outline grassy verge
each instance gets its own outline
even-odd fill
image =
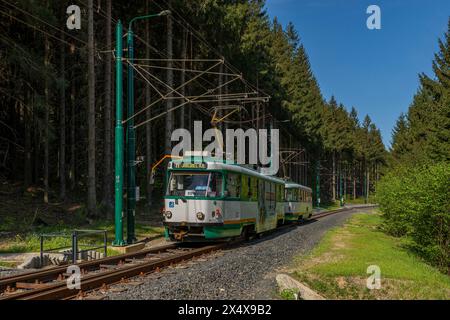
[[[335,201],[337,202],[324,203],[320,205],[321,210],[322,209],[329,210],[334,210],[342,208],[339,201]]]
[[[15,268],[17,265],[17,263],[6,261],[0,261],[0,267],[11,268]]]
[[[381,221],[379,215],[356,214],[343,226],[330,230],[316,248],[307,256],[298,257],[294,260],[292,276],[296,278],[327,298],[332,299],[450,299],[450,277],[441,273],[436,269],[428,265],[407,250],[408,240],[391,237],[378,230],[378,226]],[[366,281],[369,275],[366,268],[371,265],[378,265],[381,270],[381,289],[367,290]]]
[[[359,197],[355,199],[354,200],[351,196],[347,196],[346,200],[345,201],[346,204],[363,204],[367,203],[365,202],[365,198],[363,197]],[[370,200],[369,203],[371,203]]]

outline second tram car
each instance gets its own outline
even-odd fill
[[[312,215],[312,190],[309,188],[302,185],[290,182],[285,183],[285,221],[300,221],[309,219]]]

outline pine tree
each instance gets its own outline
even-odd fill
[[[93,0],[88,0],[88,75],[88,126],[88,189],[87,206],[90,216],[96,216],[96,166],[96,148],[95,133],[96,129],[95,112],[95,76],[94,55],[95,57],[94,48],[94,39]]]

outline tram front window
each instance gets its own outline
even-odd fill
[[[222,191],[222,175],[219,173],[206,173],[184,172],[173,172],[170,177],[167,195],[174,196],[184,196],[188,197],[191,196],[216,197],[221,195]]]

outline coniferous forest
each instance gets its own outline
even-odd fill
[[[78,1],[82,11],[82,30],[67,30],[66,2],[25,1],[1,2],[2,51],[1,176],[3,181],[20,182],[23,191],[32,186],[42,189],[42,201],[48,203],[72,200],[85,203],[90,215],[95,216],[107,212],[112,205],[113,187],[114,109],[114,28],[119,18],[126,23],[135,15],[171,9],[174,14],[137,25],[135,32],[138,38],[135,50],[138,56],[157,59],[169,56],[185,59],[204,58],[223,58],[243,74],[246,80],[271,97],[268,103],[255,104],[246,108],[247,114],[223,122],[225,126],[269,128],[270,123],[281,128],[281,148],[291,155],[283,164],[279,175],[310,186],[319,181],[321,203],[337,200],[344,192],[352,200],[375,191],[375,182],[379,177],[386,155],[379,131],[368,115],[357,115],[356,109],[339,103],[337,98],[325,101],[309,64],[307,51],[293,25],[282,26],[275,20],[271,21],[264,9],[264,1],[142,1],[138,3],[102,1]],[[148,169],[164,155],[166,137],[162,129],[169,123],[162,117],[137,130],[137,154],[147,159],[138,168],[138,183],[149,205],[161,198],[161,190],[147,188]],[[174,111],[170,118],[172,128],[192,125],[193,120],[209,121],[208,106],[187,105]],[[153,98],[144,83],[136,81],[136,105],[142,105]],[[173,83],[182,83],[182,74],[155,69],[163,80],[170,76]],[[173,101],[168,101],[154,107],[162,110]],[[193,91],[203,83],[194,83],[186,89]]]
[[[192,1],[170,0],[117,1],[107,0],[46,1],[20,0],[12,1],[0,0],[0,167],[1,197],[25,202],[32,198],[30,210],[49,211],[56,206],[59,219],[65,219],[66,209],[75,207],[85,212],[88,221],[113,217],[114,196],[114,154],[115,98],[115,28],[119,19],[124,23],[124,44],[129,20],[136,16],[170,10],[171,14],[135,24],[135,56],[158,64],[150,72],[168,85],[177,87],[193,77],[187,70],[208,70],[208,59],[225,59],[219,71],[205,74],[183,87],[182,95],[193,96],[213,83],[221,86],[221,92],[239,92],[240,88],[233,83],[227,84],[232,74],[242,74],[245,86],[271,98],[248,104],[221,122],[220,128],[280,128],[280,176],[313,188],[314,203],[329,204],[343,198],[347,201],[371,202],[379,186],[383,190],[377,198],[381,205],[391,209],[397,198],[392,181],[397,181],[397,187],[405,186],[406,173],[413,174],[421,166],[448,179],[448,164],[450,157],[450,46],[450,30],[439,43],[440,49],[433,62],[434,76],[420,74],[420,85],[407,114],[401,115],[394,130],[392,148],[388,151],[383,144],[380,131],[368,115],[356,113],[358,106],[343,105],[337,96],[325,100],[309,62],[308,51],[293,24],[283,26],[275,19],[271,20],[264,8],[265,0],[206,0]],[[137,184],[140,188],[139,210],[142,216],[161,210],[163,170],[158,170],[155,185],[150,185],[150,167],[170,150],[170,132],[175,128],[192,128],[194,121],[202,120],[205,128],[210,126],[212,104],[189,103],[173,111],[174,99],[166,99],[141,113],[135,120],[135,124],[143,123],[136,131]],[[448,181],[443,178],[437,183],[445,194],[438,204],[440,215],[436,217],[442,230],[428,246],[442,266],[449,253],[449,222]],[[137,111],[157,100],[157,92],[167,90],[164,84],[154,85],[141,79],[136,71],[135,107]],[[423,233],[436,234],[428,224],[420,230],[411,230],[411,226],[424,217],[418,215],[399,230],[390,229],[399,235],[412,232],[418,243],[423,243]],[[81,7],[81,30],[69,30],[66,25],[68,17],[66,10],[71,3]],[[1,208],[0,218],[13,224],[23,221],[20,211],[9,217],[11,206]],[[385,221],[399,221],[403,218],[393,213]],[[424,207],[423,212],[429,214],[430,207]],[[432,168],[440,162],[440,169]]]

